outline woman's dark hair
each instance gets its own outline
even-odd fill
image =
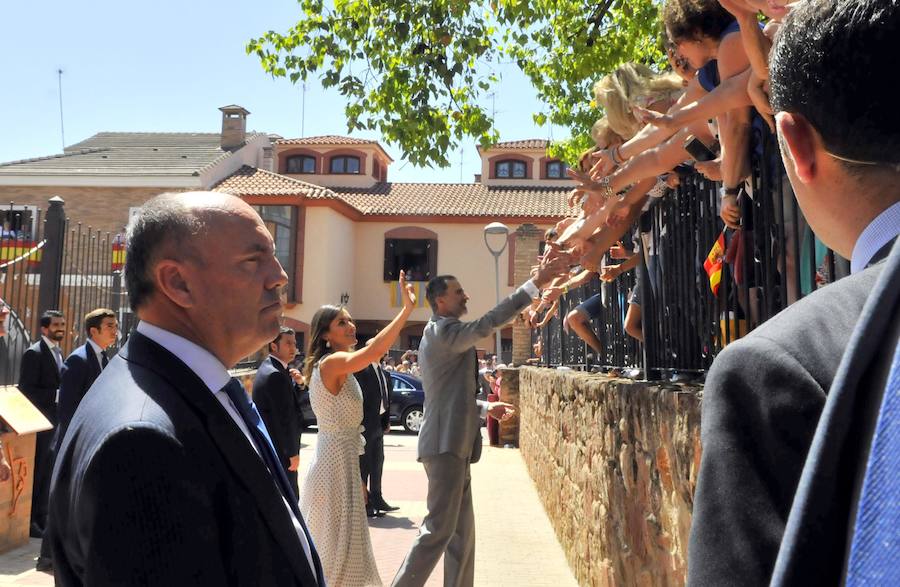
[[[698,40],[702,37],[718,39],[722,36],[722,32],[735,20],[733,16],[721,6],[717,0],[666,0],[663,10],[663,22],[671,41],[676,42],[690,40]]]
[[[770,67],[771,103],[775,112],[783,111],[802,115],[819,133],[826,148],[833,154],[860,161],[888,164],[900,164],[900,108],[896,106],[897,93],[890,81],[896,68],[898,43],[897,32],[900,28],[900,6],[897,2],[870,0],[808,0],[795,4],[780,31],[773,49]],[[872,167],[848,163],[849,170],[858,171]]]
[[[326,341],[323,337],[329,329],[331,322],[343,311],[343,306],[325,305],[315,312],[311,322],[310,337],[309,346],[307,350],[304,368],[304,375],[309,382],[314,367],[322,357],[326,355],[329,351],[326,345]]]

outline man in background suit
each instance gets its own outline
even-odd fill
[[[26,350],[22,356],[18,388],[35,405],[54,427],[57,425],[57,405],[60,376],[63,365],[63,356],[59,344],[65,338],[66,320],[62,313],[56,310],[46,310],[40,318],[41,339]],[[48,430],[36,434],[35,458],[30,533],[32,537],[41,537],[46,527],[50,482],[53,464],[53,446],[54,430]]]
[[[57,416],[58,422],[54,433],[52,445],[54,450],[63,437],[71,419],[80,402],[102,370],[109,362],[104,350],[115,342],[118,334],[118,324],[114,311],[101,308],[92,311],[85,316],[84,327],[89,341],[71,353],[64,363],[60,380]],[[42,540],[40,554],[36,562],[36,570],[44,572],[52,572],[52,558],[49,540]]]
[[[702,410],[702,452],[688,554],[688,585],[840,584],[846,557],[848,518],[865,461],[873,411],[877,413],[885,372],[897,338],[886,327],[897,322],[897,287],[866,304],[871,291],[886,280],[884,260],[900,228],[900,119],[893,92],[884,85],[879,72],[892,70],[897,39],[888,32],[900,28],[900,12],[896,4],[855,0],[811,0],[794,5],[773,49],[770,80],[784,163],[800,206],[816,235],[828,246],[851,261],[852,274],[804,298],[724,350],[715,361],[706,381]],[[871,329],[874,338],[850,343],[857,326],[880,322],[880,329]],[[859,360],[841,361],[847,350]]]
[[[51,491],[51,524],[49,530],[57,585],[324,585],[322,569],[286,475],[258,413],[239,381],[226,370],[278,335],[283,306],[280,294],[288,279],[275,256],[273,238],[254,209],[238,198],[211,191],[159,195],[144,204],[128,225],[125,283],[140,324],[84,397],[59,447]]]
[[[294,329],[282,327],[277,337],[268,345],[269,357],[260,364],[253,383],[252,396],[269,433],[281,462],[287,472],[293,492],[298,495],[298,477],[300,441],[302,429],[302,416],[299,405],[299,384],[303,382],[302,374],[296,369],[288,367],[297,353],[296,336]]]
[[[11,309],[1,297],[0,300],[0,385],[10,385],[18,382],[20,364],[24,343],[23,338],[20,334],[20,328],[16,328],[12,323],[15,318],[12,313]]]
[[[84,327],[87,337],[87,342],[73,351],[65,361],[60,384],[58,414],[57,441],[61,441],[74,413],[82,399],[108,362],[106,349],[116,342],[118,334],[118,323],[114,311],[104,308],[98,308],[88,313],[84,320]]]
[[[425,397],[424,418],[418,440],[418,459],[422,461],[428,478],[427,513],[417,537],[394,579],[393,586],[423,586],[440,558],[444,555],[444,585],[471,586],[474,581],[474,556],[475,540],[470,478],[470,464],[478,461],[481,454],[481,419],[488,414],[497,419],[509,418],[513,410],[509,403],[476,401],[478,389],[478,362],[474,345],[513,318],[539,294],[539,289],[567,268],[567,258],[560,257],[552,261],[545,260],[534,276],[492,310],[474,322],[462,322],[459,318],[466,313],[468,297],[457,279],[448,275],[437,276],[428,283],[426,296],[434,314],[424,330],[419,355]]]
[[[364,454],[360,456],[360,470],[363,484],[368,488],[368,499],[366,509],[368,517],[383,516],[385,512],[395,511],[399,508],[390,505],[384,500],[382,492],[382,478],[384,459],[384,435],[390,431],[390,396],[391,390],[390,377],[377,363],[373,363],[354,375],[363,393],[363,416],[362,425],[364,429],[363,435],[365,440]]]

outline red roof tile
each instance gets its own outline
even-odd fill
[[[322,136],[307,137],[288,139],[280,139],[274,142],[277,144],[298,145],[350,145],[379,144],[377,140],[361,139],[352,137],[333,135],[324,135]]]
[[[483,184],[397,183],[381,182],[368,189],[352,187],[323,188],[285,176],[245,166],[213,188],[239,196],[276,195],[315,199],[333,199],[344,202],[365,216],[418,216],[550,218],[563,217],[569,213],[566,200],[571,187],[488,186]]]

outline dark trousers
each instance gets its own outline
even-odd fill
[[[363,455],[360,455],[360,470],[363,483],[369,488],[369,493],[370,499],[379,500],[383,499],[382,492],[382,476],[384,460],[384,447],[383,436],[379,436],[375,438],[366,438],[365,451]]]
[[[290,486],[294,492],[295,497],[299,499],[298,476],[298,471],[290,471],[285,468],[289,480]]]
[[[36,437],[34,471],[34,479],[32,496],[31,523],[37,526],[43,531],[46,527],[49,502],[49,493],[54,457],[55,431],[52,429],[47,431],[37,432]]]

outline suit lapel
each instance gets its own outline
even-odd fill
[[[91,381],[93,382],[98,377],[102,370],[101,366],[94,350],[90,343],[86,343],[84,346],[84,350],[86,355],[86,359],[91,369],[92,377]]]
[[[60,382],[60,367],[52,351],[42,337],[39,343],[40,345],[41,352],[45,365],[55,382],[55,386],[58,387]]]
[[[124,359],[144,366],[167,380],[170,384],[192,408],[212,438],[224,461],[232,470],[233,475],[254,497],[257,508],[269,527],[276,541],[281,544],[296,574],[303,584],[316,584],[299,539],[290,518],[283,505],[283,498],[275,480],[260,457],[224,408],[203,383],[186,365],[158,344],[137,332],[132,332],[128,342],[120,353]],[[301,516],[300,521],[311,547],[312,543]],[[314,563],[319,566],[318,560],[313,552]]]

